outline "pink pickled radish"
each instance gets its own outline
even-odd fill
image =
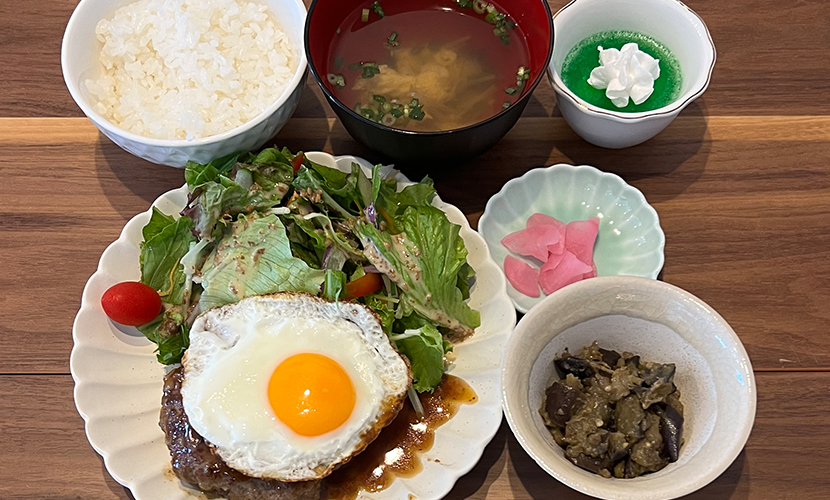
[[[566,251],[559,262],[555,267],[544,266],[540,272],[539,277],[539,282],[545,294],[550,294],[570,284],[574,283],[583,279],[586,273],[590,273],[592,270],[591,266],[579,260],[573,253]]]
[[[565,229],[565,249],[571,252],[582,262],[590,266],[593,262],[593,249],[598,233],[599,219],[594,218],[584,221],[575,221],[568,223]]]
[[[563,239],[559,229],[552,225],[540,225],[531,227],[509,234],[502,239],[500,242],[512,252],[525,256],[532,256],[544,262],[548,256],[548,246],[557,244]]]
[[[507,278],[514,288],[523,294],[532,297],[539,297],[540,293],[539,288],[539,270],[531,266],[522,260],[509,255],[505,257],[504,268]]]

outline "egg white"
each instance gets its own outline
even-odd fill
[[[215,447],[222,458],[228,465],[253,477],[293,481],[321,478],[365,446],[363,436],[388,408],[390,401],[401,399],[408,389],[410,378],[408,366],[390,344],[375,317],[366,309],[357,305],[328,303],[310,296],[293,294],[276,294],[270,296],[252,297],[236,303],[207,311],[197,319],[190,331],[190,345],[183,361],[184,375],[182,394],[185,411],[193,428]],[[268,399],[268,385],[274,370],[286,358],[301,353],[315,353],[325,355],[338,362],[349,376],[355,389],[355,406],[348,420],[338,428],[321,436],[307,437],[296,434],[276,417]]]

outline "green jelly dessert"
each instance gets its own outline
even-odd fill
[[[599,32],[581,41],[569,51],[564,60],[560,74],[563,82],[572,92],[585,101],[593,105],[604,109],[621,112],[640,112],[654,110],[665,106],[676,100],[680,93],[682,78],[680,67],[676,58],[667,47],[652,37],[637,32],[620,30]],[[654,81],[654,90],[649,98],[637,106],[631,99],[625,107],[616,107],[606,95],[605,89],[597,89],[588,83],[588,79],[593,69],[600,65],[598,46],[608,49],[612,48],[621,49],[626,43],[637,43],[639,49],[659,61],[660,76]]]

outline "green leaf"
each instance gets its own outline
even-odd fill
[[[417,330],[406,330],[403,334],[390,336],[398,350],[406,356],[410,361],[413,377],[413,387],[419,392],[431,391],[441,382],[444,371],[444,341],[439,331],[430,325],[425,325]]]
[[[370,307],[379,317],[384,331],[388,334],[392,331],[393,325],[395,321],[395,311],[387,297],[379,294],[373,294],[363,298],[366,306]]]
[[[411,185],[406,187],[397,195],[398,205],[399,209],[397,213],[410,206],[431,206],[432,201],[436,194],[433,182],[431,178],[425,177],[420,183]]]
[[[275,148],[266,148],[256,154],[250,154],[245,163],[254,165],[269,164],[291,164],[291,160],[280,151]]]
[[[230,231],[220,240],[202,268],[202,285],[204,289],[199,304],[200,312],[213,307],[235,302],[246,297],[283,291],[305,292],[318,295],[324,278],[324,272],[310,267],[306,262],[293,256],[285,227],[276,215],[261,217],[240,215],[239,219],[230,225]]]
[[[355,270],[354,271],[349,277],[349,281],[353,281],[362,277],[366,275],[366,273],[363,267],[364,266],[356,266]]]
[[[374,201],[373,194],[373,188],[374,176],[371,181],[363,172],[363,169],[358,165],[353,163],[353,170],[353,171],[357,173],[357,186],[361,196],[362,206],[364,208]],[[357,169],[354,168],[357,165]]]
[[[304,223],[310,223],[314,229],[310,232],[316,240],[319,246],[324,252],[328,245],[333,244],[345,253],[349,259],[362,261],[364,257],[362,253],[357,247],[357,241],[353,240],[353,236],[344,234],[335,230],[331,219],[327,216],[321,213],[310,214],[308,220],[298,215],[292,215],[295,221],[303,220],[304,222],[300,224],[304,231],[308,231],[307,227]],[[321,229],[323,234],[317,233],[317,228]],[[323,238],[321,244],[319,238]]]
[[[392,175],[384,180],[379,172],[379,168],[377,166],[373,172],[373,200],[378,211],[382,215],[384,211],[390,218],[400,214],[407,206],[430,206],[436,192],[431,179],[427,176],[419,183],[407,186],[401,192],[397,192],[397,182]]]
[[[183,212],[193,219],[198,234],[201,238],[212,239],[217,231],[217,224],[241,213],[249,213],[255,210],[264,210],[278,205],[289,190],[294,177],[291,161],[294,157],[287,149],[280,151],[274,148],[267,148],[257,154],[246,154],[243,164],[239,162],[239,155],[230,155],[213,161],[206,165],[202,165],[192,162],[188,163],[185,174],[190,190],[196,197]],[[230,175],[235,172],[233,180]],[[238,170],[233,168],[239,164]]]
[[[371,196],[371,202],[377,202],[383,182],[380,173],[381,165],[379,164],[374,166],[372,173],[372,177]]]
[[[471,309],[464,299],[462,291],[456,286],[459,273],[466,262],[467,250],[459,234],[460,226],[450,223],[443,212],[432,206],[411,206],[394,219],[395,226],[402,232],[393,236],[359,220],[355,230],[363,243],[365,256],[379,269],[393,268],[394,272],[386,275],[402,289],[401,301],[423,316],[452,331],[457,338],[464,338],[472,334],[480,324],[479,313]]]
[[[465,263],[461,268],[457,276],[457,281],[456,285],[461,292],[464,299],[469,299],[471,282],[475,275],[475,272],[469,264],[465,262]]]
[[[150,222],[144,228],[143,233],[150,236],[142,242],[140,259],[141,267],[141,282],[155,289],[165,303],[180,304],[186,300],[184,294],[186,289],[185,276],[180,260],[188,252],[190,244],[196,240],[192,234],[193,222],[187,217],[181,217],[176,220],[159,212],[155,208]]]
[[[319,255],[314,251],[292,240],[290,243],[292,255],[302,260],[311,267],[315,269],[320,269],[322,266],[322,255]]]
[[[143,240],[146,241],[157,235],[160,232],[167,226],[175,222],[175,218],[165,214],[160,211],[154,206],[152,208],[151,220],[143,227],[142,232]]]
[[[157,345],[157,360],[164,365],[179,363],[185,351],[189,345],[189,337],[188,330],[184,323],[185,319],[178,308],[174,307],[161,313],[155,320],[138,328],[148,339]]]
[[[254,183],[267,192],[271,192],[281,184],[289,187],[293,179],[293,167],[289,164],[263,164],[254,166],[252,170]],[[266,197],[273,198],[273,193],[266,193]]]
[[[160,363],[167,365],[181,362],[184,353],[189,346],[189,336],[182,325],[183,331],[178,335],[165,338],[158,343],[158,347],[157,358]]]
[[[473,270],[467,265],[467,251],[463,241],[459,234],[460,226],[451,223],[442,211],[432,206],[411,207],[406,208],[403,214],[396,218],[396,223],[408,236],[420,253],[415,252],[416,258],[420,261],[423,271],[422,277],[431,296],[425,298],[426,305],[420,305],[421,297],[412,297],[418,304],[413,303],[413,307],[425,316],[456,332],[457,328],[452,319],[456,320],[463,326],[473,329],[480,326],[480,317],[478,312],[471,309],[464,300],[463,294],[456,286],[458,274],[464,270],[465,277],[469,278]],[[434,314],[425,313],[422,309],[439,308],[449,315],[451,319],[444,321],[437,320]]]
[[[185,171],[185,179],[191,191],[206,182],[211,182],[216,180],[220,174],[228,173],[237,162],[240,155],[236,153],[211,161],[206,165],[202,165],[188,160]]]
[[[317,173],[325,182],[325,185],[330,189],[335,190],[342,189],[346,184],[348,174],[338,169],[328,167],[309,161],[310,166],[310,170]]]
[[[291,161],[293,157],[288,150],[280,151],[274,148],[267,148],[255,155],[250,153],[245,161],[252,173],[254,182],[264,190],[269,191],[273,190],[278,182],[289,186],[294,178],[293,167]]]
[[[181,261],[183,256],[188,253],[191,243],[197,240],[192,234],[193,222],[186,216],[175,219],[162,213],[154,208],[151,219],[142,231],[145,240],[141,244],[140,262],[142,275],[141,281],[157,290],[164,303],[164,310],[156,319],[147,324],[139,326],[139,330],[149,339],[158,345],[157,356],[161,363],[170,364],[179,362],[184,351],[187,347],[188,339],[184,322],[190,303],[190,284]]]
[[[331,183],[314,169],[300,169],[291,185],[298,191],[309,190],[320,195],[320,201],[335,212],[341,217],[348,219],[354,218],[359,212],[355,203],[359,195],[357,187],[357,177],[340,172],[344,176],[342,185],[338,187]]]
[[[411,312],[396,320],[394,325],[393,332],[400,333],[406,330],[419,330],[425,325],[429,325],[430,321],[416,313]]]
[[[186,208],[184,212],[192,218],[199,237],[210,240],[214,238],[214,233],[220,220],[222,220],[224,215],[229,215],[236,209],[241,210],[247,200],[248,191],[227,178],[220,176],[216,182],[207,182],[201,186],[201,193],[192,208]]]
[[[445,354],[453,351],[453,344],[446,340],[444,340],[443,343],[443,349]]]
[[[324,232],[318,230],[312,219],[306,219],[302,216],[293,213],[285,216],[292,220],[294,225],[303,232],[306,236],[312,240],[312,244],[316,249],[325,250],[326,246],[327,238]]]
[[[322,297],[333,302],[339,301],[344,292],[347,281],[346,274],[341,271],[329,269],[325,271],[325,278],[323,284],[323,288]]]
[[[296,214],[287,214],[282,219],[287,231],[288,237],[291,244],[292,254],[296,257],[300,258],[312,267],[317,269],[321,268],[323,256],[326,248],[327,238],[323,231],[317,232],[316,228],[313,222],[302,217]]]
[[[399,193],[397,191],[398,184],[393,175],[384,179],[380,173],[380,169],[376,167],[373,172],[373,198],[376,209],[381,217],[393,217],[399,210]]]
[[[210,239],[214,238],[219,223],[242,213],[249,213],[256,210],[264,210],[278,205],[287,191],[287,185],[281,189],[276,186],[276,182],[271,182],[268,189],[246,189],[224,175],[219,175],[214,182],[209,182],[200,186],[201,193],[192,207],[185,209],[185,213],[193,219],[197,233],[201,238]],[[254,181],[263,180],[256,175],[264,175],[260,172],[254,175]]]

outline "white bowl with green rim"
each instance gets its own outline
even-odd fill
[[[598,236],[594,248],[594,260],[598,276],[628,275],[655,279],[664,265],[665,236],[659,222],[658,214],[647,202],[644,195],[615,174],[603,172],[594,167],[585,165],[579,166],[557,164],[549,167],[530,170],[522,176],[508,181],[499,192],[489,199],[477,229],[487,242],[491,256],[503,268],[505,257],[511,253],[500,241],[507,235],[525,228],[527,219],[536,212],[548,215],[566,223],[596,217],[600,220]],[[544,292],[535,298],[524,295],[507,282],[507,292],[517,310],[526,313],[545,298]],[[513,255],[531,263],[532,258]]]
[[[666,128],[681,111],[705,91],[709,84],[716,59],[716,52],[713,40],[703,20],[680,0],[572,0],[554,15],[554,48],[548,73],[556,94],[558,107],[566,121],[575,132],[588,142],[603,147],[616,149],[630,147],[650,139]],[[635,32],[650,36],[662,43],[673,53],[679,63],[682,81],[679,96],[667,106],[644,112],[622,112],[605,109],[589,103],[579,97],[564,84],[560,74],[564,60],[569,51],[583,40],[597,33],[618,30]]]

